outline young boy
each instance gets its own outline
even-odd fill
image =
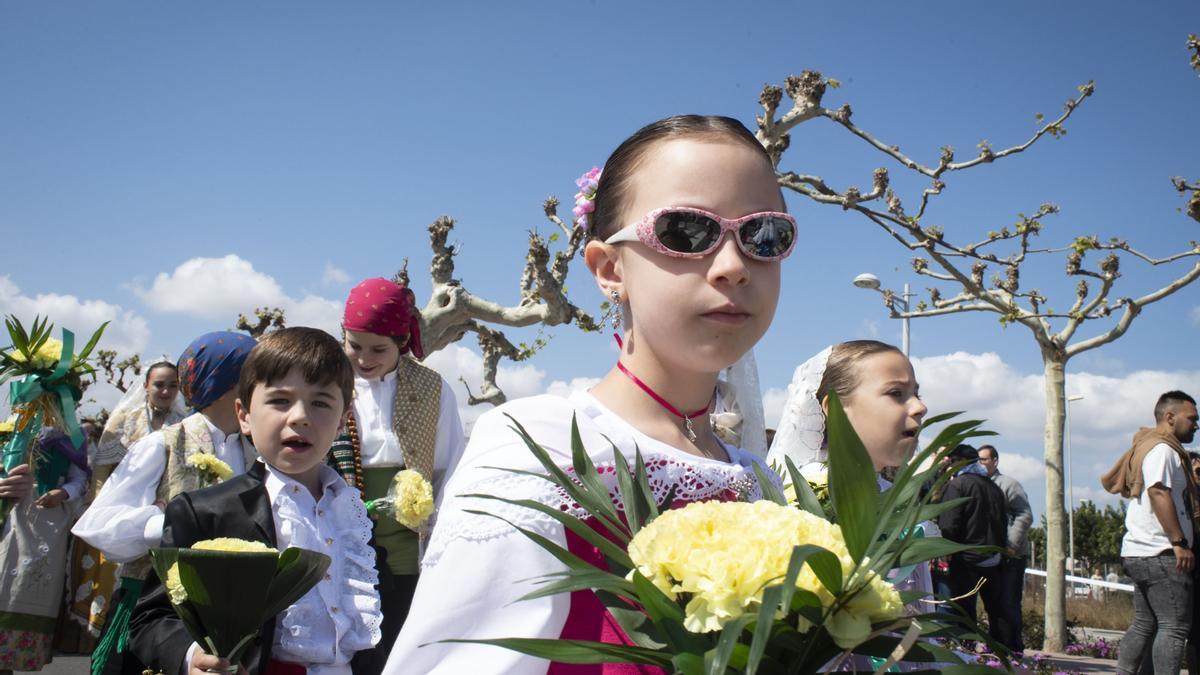
[[[280,550],[292,546],[320,551],[333,559],[325,578],[297,602],[264,624],[257,645],[248,650],[241,665],[249,674],[304,673],[311,675],[349,675],[354,654],[369,650],[379,639],[381,617],[370,522],[359,492],[325,464],[327,454],[351,403],[353,371],[336,338],[313,328],[286,328],[263,337],[245,362],[238,385],[237,416],[242,433],[253,441],[261,459],[244,474],[217,485],[178,496],[167,505],[162,542],[163,547],[188,547],[198,541],[220,537],[259,541]],[[170,604],[157,578],[152,575],[130,621],[131,649],[151,670],[192,675],[229,666],[224,660],[204,653],[191,639]]]

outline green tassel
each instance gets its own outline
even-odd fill
[[[139,598],[144,584],[144,580],[122,577],[120,587],[123,592],[120,601],[110,608],[105,633],[93,652],[91,663],[91,675],[102,675],[112,653],[123,654],[128,646],[128,638],[129,624],[134,606]]]

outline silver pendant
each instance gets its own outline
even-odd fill
[[[683,422],[684,430],[687,437],[690,441],[694,443],[697,441],[697,437],[693,428],[692,422],[690,418],[684,417]]]

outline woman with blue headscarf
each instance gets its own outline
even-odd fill
[[[119,659],[109,658],[123,650],[129,614],[151,569],[147,552],[161,541],[164,505],[181,492],[199,489],[213,482],[212,476],[189,459],[198,454],[212,455],[229,467],[233,475],[243,473],[258,456],[251,443],[241,435],[234,409],[236,387],[244,361],[257,342],[246,334],[214,331],[197,338],[180,356],[178,367],[181,392],[195,412],[177,424],[167,425],[134,444],[71,532],[122,565],[121,585],[114,599],[103,638],[93,654],[92,675],[104,672],[141,673],[142,669],[130,655],[117,670]]]

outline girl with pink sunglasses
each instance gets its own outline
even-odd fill
[[[627,638],[591,591],[516,601],[537,587],[533,579],[565,569],[561,563],[511,526],[517,524],[552,539],[587,560],[603,566],[603,558],[585,541],[536,511],[464,495],[490,494],[512,499],[531,499],[585,517],[584,511],[544,480],[503,470],[544,471],[509,425],[511,415],[565,468],[571,465],[570,425],[575,418],[584,444],[598,468],[612,467],[613,443],[631,462],[636,448],[643,455],[656,500],[662,502],[673,489],[675,504],[714,499],[758,498],[762,492],[755,479],[756,456],[719,440],[710,423],[718,375],[749,351],[769,328],[778,302],[782,261],[794,248],[796,224],[787,213],[769,156],[743,124],[725,117],[680,116],[657,121],[632,135],[613,152],[597,182],[582,184],[579,225],[589,228],[584,261],[626,327],[617,362],[595,387],[564,397],[545,395],[510,402],[479,417],[459,467],[449,482],[424,559],[411,615],[392,651],[385,673],[406,673],[629,673],[662,672],[651,668],[623,665],[576,666],[554,663],[491,646],[441,642],[445,640],[513,637],[582,639],[624,644]]]

